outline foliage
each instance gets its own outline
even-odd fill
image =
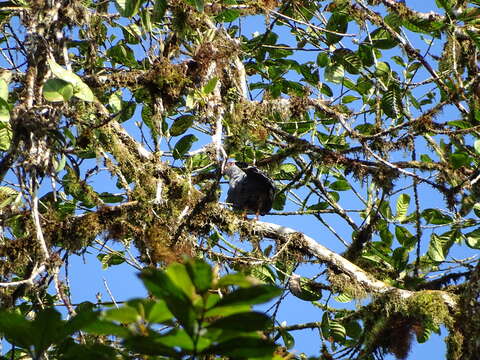
[[[119,357],[132,359],[139,354],[180,359],[188,357],[215,355],[252,358],[271,357],[275,348],[273,342],[262,337],[260,331],[267,331],[273,326],[272,319],[263,313],[252,311],[251,306],[268,301],[280,293],[279,289],[271,285],[258,284],[240,273],[228,275],[215,280],[210,265],[200,260],[192,260],[184,264],[173,263],[164,270],[146,269],[140,276],[146,287],[155,298],[130,300],[122,306],[102,311],[93,311],[95,304],[85,303],[78,306],[73,317],[67,321],[61,319],[61,314],[51,306],[37,312],[34,319],[30,320],[17,312],[3,311],[0,315],[0,326],[6,339],[17,347],[5,356],[16,358],[27,354],[33,358],[43,358],[48,352],[49,358],[74,359],[80,356],[84,359],[110,359]],[[106,340],[108,336],[115,336],[121,345],[113,347]],[[223,298],[217,294],[224,291],[228,292]],[[80,344],[75,341],[78,337],[83,340]]]
[[[62,358],[290,358],[317,350],[297,348],[295,335],[306,329],[318,330],[319,358],[380,359],[389,354],[406,359],[413,342],[428,342],[431,334],[445,327],[448,359],[477,359],[480,348],[476,338],[480,329],[480,296],[480,202],[480,152],[479,1],[432,0],[427,14],[420,5],[391,0],[258,1],[240,0],[89,0],[23,1],[0,2],[0,217],[2,222],[0,244],[0,331],[12,347],[3,357]],[[141,278],[153,298],[130,300],[118,308],[105,310],[106,304],[72,306],[68,281],[58,275],[77,254],[102,263],[103,269],[130,266]],[[256,165],[273,179],[278,190],[268,222],[245,219],[220,201],[226,191],[221,171],[227,158]],[[285,325],[282,314],[289,301],[297,301],[312,314],[312,322]],[[266,314],[251,307],[279,296]],[[65,306],[66,313],[58,313],[59,304]]]

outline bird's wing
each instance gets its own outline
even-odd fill
[[[249,167],[245,169],[244,170],[244,171],[249,179],[253,181],[260,186],[264,187],[264,188],[268,189],[267,191],[275,193],[276,189],[274,182],[263,172],[256,167],[252,166]]]

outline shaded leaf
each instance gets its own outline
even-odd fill
[[[257,285],[247,288],[241,288],[227,294],[219,301],[218,306],[231,305],[237,305],[244,304],[251,305],[263,303],[268,301],[280,295],[282,291],[278,287],[270,285]]]
[[[237,337],[207,348],[203,353],[240,358],[249,358],[265,356],[270,356],[273,352],[276,346],[271,342],[261,339],[249,337]]]
[[[177,142],[174,148],[173,152],[173,156],[176,160],[177,159],[181,158],[183,155],[189,151],[194,142],[195,142],[199,139],[194,135],[185,135]]]
[[[335,32],[339,33],[341,34],[326,33],[326,40],[327,44],[331,45],[336,43],[340,41],[343,37],[342,33],[346,33],[348,28],[348,15],[344,13],[340,12],[334,12],[330,17],[327,23],[326,29]]]
[[[272,320],[268,316],[263,313],[257,312],[245,312],[241,313],[237,313],[229,316],[223,317],[211,323],[207,328],[217,328],[225,330],[242,331],[248,332],[253,331],[260,330],[264,330],[272,325]]]
[[[182,134],[191,127],[194,121],[194,116],[190,115],[183,115],[175,119],[172,125],[169,130],[170,135],[173,136],[177,136]]]
[[[196,290],[200,293],[203,293],[210,289],[212,285],[213,275],[212,270],[209,264],[204,261],[200,259],[195,258],[186,263],[186,269],[195,286]]]

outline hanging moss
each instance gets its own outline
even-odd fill
[[[427,337],[430,332],[437,329],[442,325],[452,328],[453,320],[451,314],[440,293],[436,291],[422,291],[413,295],[406,299],[394,294],[388,294],[382,297],[377,298],[373,304],[371,314],[376,314],[375,317],[365,319],[365,326],[364,333],[366,348],[369,353],[378,349],[385,353],[390,353],[394,355],[399,359],[404,359],[408,356],[412,343],[413,335],[420,339]],[[377,316],[382,313],[381,317]]]
[[[328,279],[334,292],[339,293],[345,294],[354,299],[362,299],[366,297],[368,293],[365,289],[345,274],[341,273],[337,273],[332,270],[328,270]]]
[[[462,359],[464,337],[460,331],[452,329],[450,329],[449,335],[445,339],[447,346],[447,360],[458,360]]]

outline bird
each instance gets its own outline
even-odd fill
[[[255,213],[257,221],[260,215],[264,215],[271,210],[275,195],[276,188],[272,180],[255,166],[249,166],[244,163],[227,162],[225,166],[224,173],[229,179],[229,187],[226,202],[232,204],[234,210],[242,210],[248,213]],[[237,166],[238,163],[241,167]]]

